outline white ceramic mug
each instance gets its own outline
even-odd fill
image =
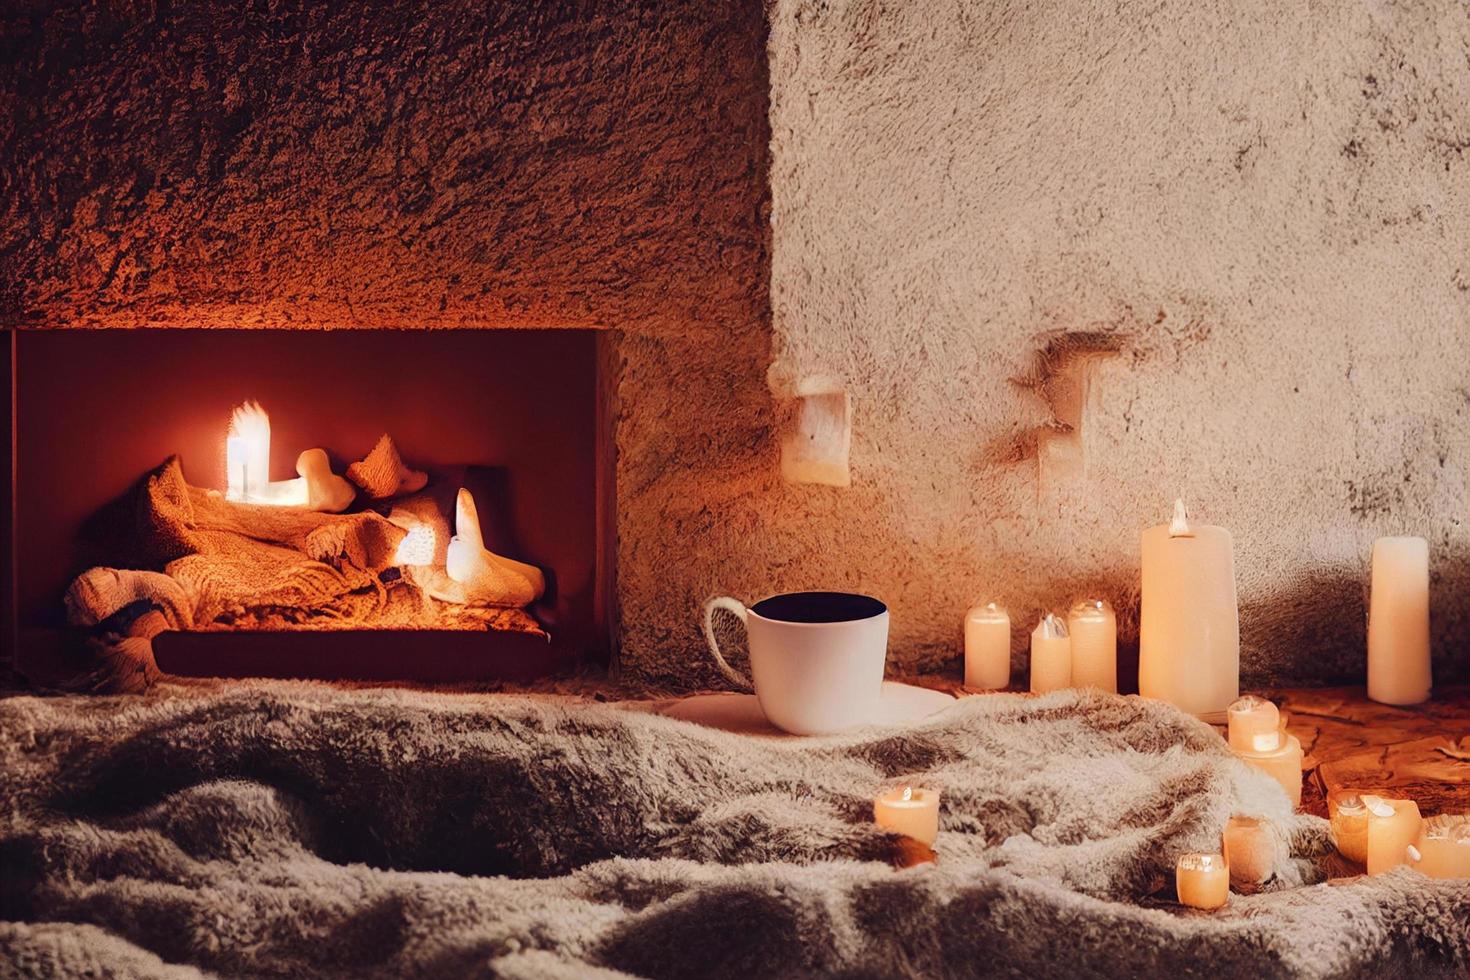
[[[878,599],[850,593],[804,592],[770,596],[749,608],[732,597],[715,597],[704,604],[703,627],[709,649],[722,672],[737,685],[753,687],[763,712],[774,725],[790,733],[805,735],[834,733],[876,721],[885,666],[889,617],[886,606]],[[713,631],[714,613],[723,608],[743,621],[748,634],[751,679],[731,667],[721,653]]]

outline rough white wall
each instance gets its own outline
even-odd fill
[[[1135,613],[1140,529],[1167,517],[1173,497],[1184,495],[1195,516],[1235,532],[1247,681],[1362,675],[1367,552],[1378,534],[1420,533],[1432,544],[1437,670],[1466,675],[1470,572],[1470,6],[1462,1],[1296,3],[1250,0],[1126,3],[775,1],[770,11],[774,351],[771,385],[782,396],[813,376],[839,379],[852,398],[851,488],[798,487],[806,520],[769,540],[785,577],[868,587],[893,605],[896,654],[920,665],[955,655],[961,612],[980,597],[1000,597],[1027,630],[1042,609],[1097,590]]]

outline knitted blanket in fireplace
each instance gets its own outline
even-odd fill
[[[1077,692],[969,698],[916,726],[805,740],[763,739],[712,731],[629,707],[517,695],[460,695],[261,681],[111,698],[10,698],[0,702],[0,865],[0,975],[423,977],[1059,975],[1281,976],[1457,975],[1470,965],[1470,887],[1409,872],[1329,882],[1325,822],[1292,813],[1278,787],[1231,757],[1214,731],[1160,703]],[[1281,856],[1265,889],[1210,915],[1170,903],[1169,872],[1179,852],[1217,849],[1221,828],[1232,812],[1271,818],[1280,832]],[[943,791],[938,862],[896,871],[905,843],[872,825],[871,797],[902,780]]]

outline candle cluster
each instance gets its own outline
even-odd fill
[[[1105,599],[1082,599],[1072,606],[1065,620],[1052,611],[1045,614],[1031,634],[1030,690],[1037,694],[1069,687],[1091,687],[1112,693],[1117,693],[1117,632],[1115,612]],[[992,690],[1006,687],[1010,676],[1011,621],[1006,609],[993,601],[970,610],[965,619],[965,686],[974,690]]]
[[[1293,807],[1299,806],[1301,801],[1303,752],[1299,739],[1285,731],[1285,718],[1271,701],[1248,694],[1232,703],[1227,710],[1227,739],[1231,748],[1239,758],[1269,775],[1281,785]]]

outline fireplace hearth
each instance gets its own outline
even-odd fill
[[[442,681],[522,680],[608,658],[605,496],[610,474],[597,391],[598,333],[584,330],[448,331],[74,330],[20,334],[15,347],[14,603],[27,657],[64,659],[68,647],[100,636],[141,642],[164,672],[186,675]]]

